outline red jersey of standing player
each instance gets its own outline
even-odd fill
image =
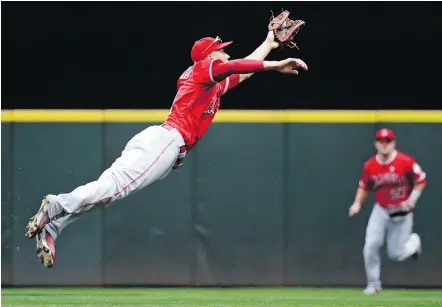
[[[382,161],[378,154],[372,157],[367,161],[364,164],[361,178],[359,182],[359,187],[365,190],[374,190],[376,202],[380,205],[386,207],[397,206],[408,199],[413,188],[417,184],[426,182],[426,174],[412,157],[400,151],[394,150],[388,160]],[[376,141],[382,141],[389,142],[395,139],[393,131],[389,129],[380,129],[376,135]]]

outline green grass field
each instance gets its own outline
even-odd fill
[[[200,306],[221,307],[272,306],[313,307],[321,306],[334,307],[360,307],[364,306],[389,307],[442,307],[442,290],[400,290],[386,289],[380,294],[368,297],[363,295],[360,289],[349,289],[339,288],[335,289],[289,288],[43,288],[11,288],[2,290],[2,306],[34,306],[57,307],[63,306],[78,307],[86,307],[149,306],[155,307],[168,306],[189,306],[196,307]]]

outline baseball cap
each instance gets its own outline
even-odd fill
[[[191,50],[191,57],[193,62],[197,62],[203,60],[214,51],[217,50],[222,49],[232,43],[232,41],[223,43],[220,37],[218,36],[215,38],[209,37],[205,37],[195,42]]]
[[[383,129],[379,129],[376,134],[376,140],[380,139],[384,139],[395,140],[395,136],[393,131],[391,129],[381,128]]]

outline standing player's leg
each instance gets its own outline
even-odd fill
[[[54,246],[53,242],[64,228],[84,214],[102,205],[109,204],[143,188],[157,180],[162,179],[170,172],[179,154],[179,149],[184,143],[180,135],[174,131],[170,131],[158,126],[152,126],[133,137],[129,142],[119,158],[97,180],[76,188],[70,193],[46,196],[37,214],[29,220],[27,235],[31,238],[37,235],[37,252],[42,262],[48,267],[52,266],[54,262]],[[56,219],[49,223],[51,219]]]
[[[374,205],[366,230],[365,245],[364,243],[363,253],[366,273],[367,281],[367,286],[363,293],[370,294],[378,293],[381,289],[380,273],[381,265],[380,250],[384,243],[386,228],[389,217],[387,211],[378,205]]]
[[[401,217],[395,217],[390,220],[388,225],[387,236],[387,251],[389,258],[395,261],[402,261],[413,255],[421,253],[421,242],[420,238],[416,233],[412,233],[413,221],[413,213],[410,213],[405,216]]]

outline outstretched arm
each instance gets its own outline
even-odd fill
[[[228,62],[215,61],[210,65],[212,66],[209,70],[211,80],[214,82],[219,82],[224,79],[233,74],[246,74],[253,73],[261,71],[273,70],[278,71],[285,74],[298,74],[296,68],[300,68],[306,70],[308,69],[307,65],[300,59],[289,58],[281,61],[260,61],[244,59],[233,60]]]
[[[244,59],[247,59],[258,60],[262,61],[267,57],[271,50],[275,49],[279,46],[278,42],[275,41],[275,37],[273,31],[269,31],[265,41],[252,53]],[[250,73],[248,74],[241,74],[240,77],[239,82],[246,80],[251,77],[254,73]]]
[[[262,61],[246,59],[238,59],[223,63],[219,60],[214,61],[211,68],[211,77],[213,82],[219,82],[234,74],[245,74],[252,73],[264,70],[264,62]]]
[[[244,59],[249,60],[264,61],[270,52],[272,50],[278,47],[279,43],[275,41],[275,37],[273,31],[269,31],[266,38],[261,44],[258,48],[255,49],[251,54],[244,58]],[[245,74],[240,74],[239,77],[239,83],[249,78],[253,75],[253,72]]]

